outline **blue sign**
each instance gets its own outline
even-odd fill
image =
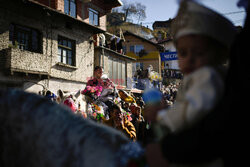
[[[161,61],[168,61],[177,60],[178,59],[177,54],[177,52],[163,52],[159,54],[161,55]]]

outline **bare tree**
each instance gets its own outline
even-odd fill
[[[128,19],[128,18],[134,20],[132,21],[137,21],[137,23],[138,23],[146,18],[146,12],[145,14],[146,8],[146,6],[142,4],[137,2],[135,3],[129,3],[126,1],[124,1],[124,5],[120,8],[114,9],[114,11],[119,12],[121,12],[125,14],[125,21],[124,19],[125,23]]]

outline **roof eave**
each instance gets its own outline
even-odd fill
[[[159,49],[162,49],[165,48],[160,45],[151,41],[150,41],[147,39],[133,33],[128,31],[127,31],[123,34],[126,35],[126,34],[134,36],[149,43],[153,45]]]
[[[97,33],[104,33],[105,31],[97,27],[87,23],[83,21],[70,16],[65,14],[65,13],[62,12],[55,9],[51,8],[36,1],[32,0],[26,0],[32,4],[36,5],[42,8],[52,12],[56,14],[58,14],[62,16],[67,17],[67,18],[77,22],[86,26],[90,28],[94,34]]]

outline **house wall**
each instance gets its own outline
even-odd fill
[[[143,63],[143,69],[146,69],[150,66],[148,65],[152,65],[153,66],[153,70],[157,72],[161,72],[159,71],[160,61],[158,60],[141,60],[139,61]]]
[[[45,5],[54,9],[57,9],[63,12],[64,10],[64,0],[34,0],[40,3]]]
[[[126,42],[125,40],[124,44],[126,47],[127,54],[129,51],[130,53],[130,46],[133,45],[143,45],[145,50],[146,50],[147,53],[154,52],[154,51],[158,51],[156,47],[153,45],[140,39],[133,36],[127,35],[125,37]]]
[[[105,8],[103,8],[104,4],[96,0],[94,1],[95,0],[91,1],[91,3],[83,3],[82,8],[84,8],[82,13],[82,17],[83,21],[86,21],[84,22],[89,23],[89,13],[88,8],[91,8],[99,12],[99,26],[97,26],[105,31],[106,31],[106,26],[107,18]]]
[[[123,57],[119,54],[114,52],[115,51],[110,51],[107,49],[103,49],[98,47],[96,48],[95,49],[95,66],[98,65],[102,66],[104,69],[103,73],[105,74],[109,74],[109,57],[112,57],[117,58],[126,62],[126,82],[128,83],[128,82],[132,77],[132,62],[134,61],[128,58]],[[128,84],[126,85],[129,86]]]
[[[90,3],[86,2],[86,3],[81,0],[76,0],[76,4],[77,10],[76,9],[77,14],[76,18],[84,21],[87,23],[89,23],[89,17],[88,8],[90,7],[99,12],[99,25],[98,27],[106,31],[106,21],[107,17],[106,16],[107,11],[105,10],[105,6],[104,1],[100,0],[91,0],[91,2]],[[48,6],[50,5],[50,7],[60,11],[64,13],[64,0],[36,0],[36,1],[45,5]]]
[[[143,68],[146,69],[150,64],[152,65],[154,70],[157,72],[161,73],[161,69],[160,54],[157,48],[153,45],[140,39],[130,35],[126,35],[125,37],[126,41],[124,43],[125,47],[126,45],[126,50],[127,56],[134,58],[138,59],[137,60],[136,62],[140,62],[143,63]],[[134,53],[130,52],[130,46],[132,45],[143,45],[145,50],[147,54],[145,56],[141,57],[135,55]]]
[[[56,0],[36,0],[38,2],[47,6],[51,6],[51,2],[53,1],[54,4]]]
[[[9,47],[9,25],[13,23],[39,30],[42,35],[42,53],[35,53],[27,51],[22,51],[17,48],[15,52],[20,52],[26,54],[23,56],[31,55],[35,55],[30,57],[30,61],[19,61],[22,59],[21,54],[19,54],[20,58],[12,61],[13,64],[17,64],[19,69],[26,69],[28,72],[32,67],[34,70],[35,64],[39,64],[39,60],[45,61],[49,67],[48,72],[50,75],[49,79],[38,79],[19,77],[11,76],[3,76],[1,70],[0,80],[7,82],[15,78],[17,82],[23,82],[22,86],[25,90],[37,93],[43,86],[33,86],[35,85],[39,85],[40,82],[46,82],[45,87],[55,93],[60,87],[68,91],[75,91],[84,87],[88,77],[93,75],[94,55],[94,44],[89,42],[89,37],[93,35],[88,28],[85,27],[81,24],[76,24],[70,20],[67,19],[63,16],[55,15],[51,14],[50,16],[46,15],[46,11],[31,8],[26,5],[26,6],[15,5],[10,3],[7,7],[0,11],[0,52]],[[58,49],[58,35],[71,39],[76,41],[76,65],[72,66],[58,65],[58,59],[57,55]],[[0,54],[0,61],[5,59],[1,59],[6,55]],[[31,81],[36,84],[27,84],[27,80]],[[46,59],[39,59],[39,57],[46,57]],[[70,27],[66,26],[66,23],[70,25]],[[5,62],[0,62],[2,65]],[[16,56],[18,54],[13,52]]]
[[[170,52],[175,52],[177,51],[173,41],[171,40],[169,41],[168,41],[162,44],[163,48],[164,46],[165,51],[168,50]],[[179,70],[178,60],[174,60],[170,61],[162,62],[165,63],[165,67],[166,69],[166,64],[168,64],[168,68],[172,69],[176,69]]]
[[[165,50],[169,50],[171,52],[175,52],[176,50],[176,48],[173,41],[168,41],[169,42],[165,42],[163,45],[163,46]]]

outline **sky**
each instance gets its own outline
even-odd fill
[[[143,26],[148,26],[148,28],[152,29],[152,25],[154,21],[165,21],[169,19],[170,18],[174,18],[177,12],[178,8],[178,1],[180,0],[121,0],[122,2],[126,1],[129,3],[133,3],[138,2],[146,6],[146,19],[142,21]],[[221,14],[222,14],[230,20],[237,26],[239,25],[243,26],[246,13],[243,8],[241,8],[237,7],[237,2],[240,0],[196,0],[208,7],[216,11]]]

